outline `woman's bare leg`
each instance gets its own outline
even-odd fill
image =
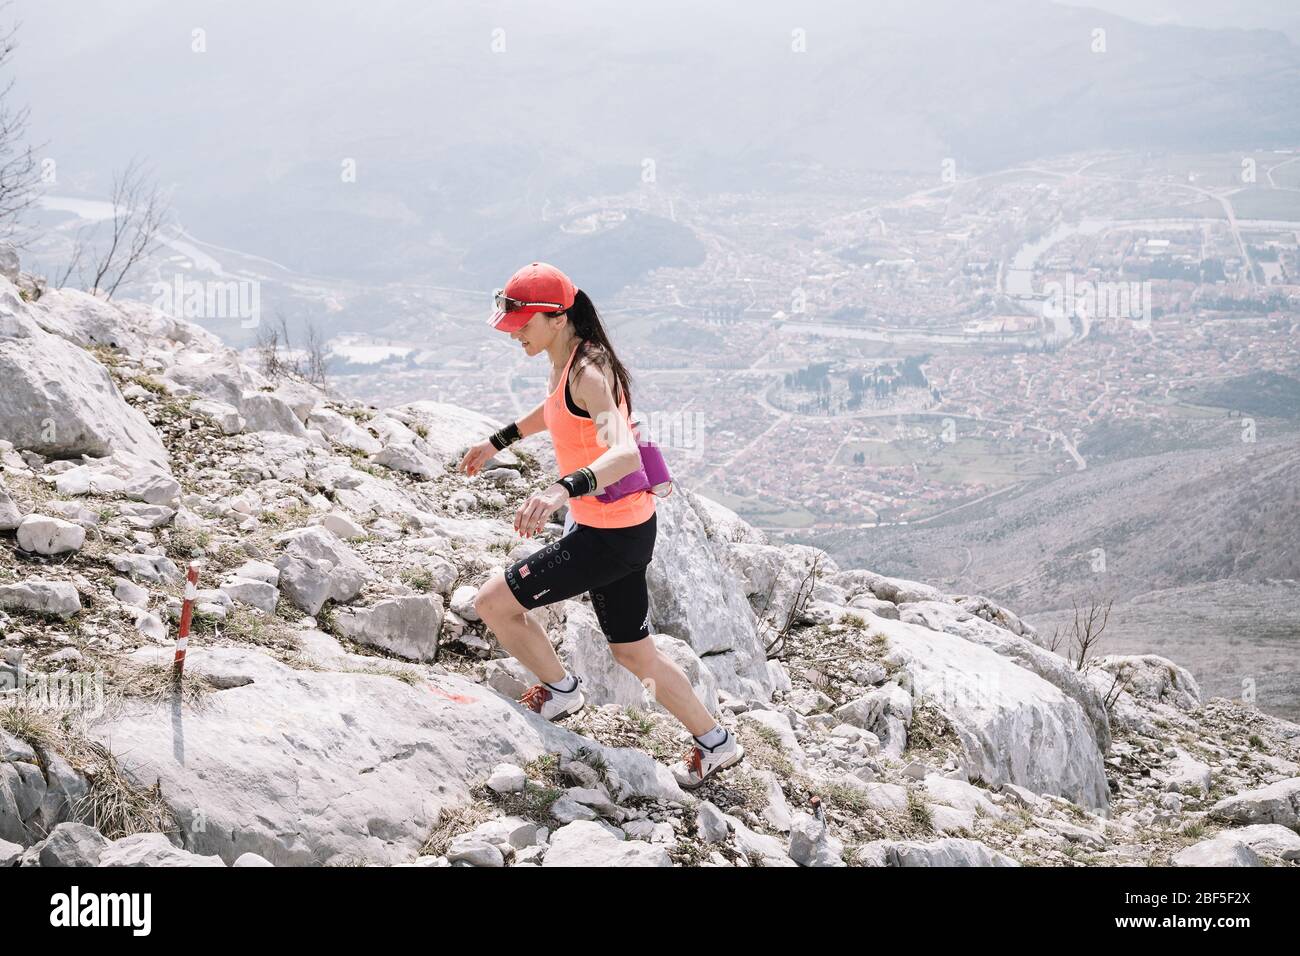
[[[699,699],[681,667],[659,650],[650,636],[637,641],[609,644],[611,652],[617,661],[651,689],[657,701],[671,713],[695,736],[703,735],[717,724],[716,719]]]
[[[479,589],[474,601],[475,610],[491,630],[503,648],[544,682],[557,683],[563,679],[565,670],[540,623],[527,614],[506,584],[503,572],[497,572]]]

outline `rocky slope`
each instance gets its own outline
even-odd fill
[[[660,536],[649,575],[656,643],[681,664],[722,722],[746,744],[747,760],[692,794],[681,791],[666,767],[686,748],[687,734],[610,655],[586,599],[535,611],[591,693],[587,709],[554,726],[513,701],[534,677],[502,652],[473,609],[475,590],[494,570],[548,542],[519,539],[510,526],[516,505],[554,472],[543,440],[505,452],[478,478],[454,470],[464,449],[500,425],[463,408],[426,401],[380,410],[333,398],[295,380],[268,381],[202,329],[142,306],[47,290],[10,268],[0,291],[0,865],[767,865],[1295,865],[1300,859],[1300,728],[1234,700],[1204,699],[1187,671],[1157,656],[1100,658],[1079,669],[1010,612],[983,599],[836,565],[812,547],[776,547],[729,511],[682,488],[659,504]],[[182,686],[169,677],[185,565],[199,565],[196,623]]]

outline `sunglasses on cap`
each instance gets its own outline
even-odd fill
[[[502,288],[494,291],[494,303],[497,310],[507,313],[527,308],[546,307],[553,311],[562,311],[564,308],[563,304],[554,302],[527,302],[507,296]]]

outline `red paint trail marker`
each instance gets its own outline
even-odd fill
[[[193,603],[197,595],[198,568],[196,564],[190,564],[188,571],[174,661],[174,673],[178,680],[183,674],[183,669],[192,614]]]

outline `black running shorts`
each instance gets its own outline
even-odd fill
[[[597,528],[578,524],[552,544],[509,566],[505,572],[506,582],[521,605],[528,610],[589,592],[602,631],[610,643],[629,643],[649,636],[649,602],[645,571],[652,559],[657,527],[657,516],[653,514],[641,524],[619,528]]]

